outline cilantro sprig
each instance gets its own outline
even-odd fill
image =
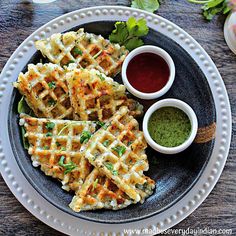
[[[116,22],[115,24],[115,28],[112,32],[109,37],[109,40],[114,43],[118,43],[123,46],[124,46],[130,51],[144,44],[142,39],[140,37],[147,35],[149,30],[146,23],[146,20],[142,18],[138,20],[137,21],[134,17],[130,17],[127,22]]]
[[[229,5],[228,4],[228,0],[188,0],[189,2],[197,4],[203,4],[202,8],[203,12],[203,17],[204,15],[205,19],[210,20],[208,21],[212,20],[215,15],[221,13],[225,14],[229,13],[231,9]]]
[[[158,0],[133,0],[132,3],[131,7],[140,9],[145,10],[152,13],[157,10],[159,9],[160,5]]]
[[[74,169],[76,168],[76,166],[72,161],[68,163],[65,164],[64,162],[65,156],[61,156],[61,157],[58,163],[60,166],[65,168],[64,174],[66,174],[70,172]]]

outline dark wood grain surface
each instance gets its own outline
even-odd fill
[[[214,61],[220,72],[227,88],[231,104],[233,121],[233,132],[230,152],[228,158],[225,168],[216,186],[208,197],[200,207],[186,219],[174,227],[176,229],[186,229],[189,227],[193,229],[201,228],[220,229],[233,229],[233,235],[236,235],[236,134],[236,57],[228,48],[224,40],[223,33],[223,28],[225,17],[221,16],[216,17],[212,22],[208,23],[202,18],[200,9],[197,5],[193,5],[184,0],[164,0],[158,12],[158,14],[166,18],[180,26],[196,39],[208,53]],[[59,0],[50,4],[33,4],[29,1],[17,0],[0,0],[0,69],[1,71],[10,56],[23,40],[27,37],[39,27],[58,16],[80,8],[98,5],[122,5],[129,6],[131,1],[123,0],[96,0],[92,1],[80,0]],[[6,185],[0,176],[0,235],[63,235],[49,227],[30,214],[15,198]]]

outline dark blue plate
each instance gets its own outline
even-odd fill
[[[32,166],[30,157],[27,152],[23,147],[19,126],[19,116],[17,113],[17,104],[21,96],[16,89],[13,92],[9,110],[9,119],[8,128],[15,157],[19,166],[27,179],[40,194],[51,203],[62,210],[77,217],[97,222],[110,223],[122,223],[135,221],[152,216],[161,212],[170,207],[184,196],[194,185],[203,171],[211,155],[214,143],[213,140],[209,142],[202,144],[193,143],[188,149],[179,154],[170,156],[161,154],[148,147],[147,152],[150,165],[150,169],[146,174],[156,181],[156,188],[153,194],[142,204],[131,205],[125,209],[116,211],[106,210],[101,210],[77,213],[72,211],[68,206],[74,194],[65,191],[61,189],[61,184],[52,178],[47,176],[38,168]],[[191,56],[172,40],[154,30],[150,30],[148,36],[144,38],[145,44],[154,45],[161,47],[169,53],[173,59],[176,67],[176,77],[174,83],[168,93],[159,99],[168,98],[176,98],[187,102],[194,110],[197,116],[200,127],[204,127],[213,123],[216,119],[214,101],[208,83],[203,73]],[[85,31],[103,35],[106,38],[113,29],[114,22],[106,21],[108,22],[95,22],[78,26],[75,30],[81,27],[85,27]],[[38,63],[41,59],[45,60],[38,51],[31,59],[28,63]],[[146,110],[154,101],[151,101],[138,100],[143,104]],[[120,74],[114,79],[121,82]]]

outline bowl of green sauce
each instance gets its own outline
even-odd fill
[[[147,142],[152,148],[161,153],[168,154],[175,154],[183,151],[191,145],[197,133],[198,123],[196,115],[192,108],[186,103],[180,100],[176,99],[164,99],[157,102],[150,107],[146,113],[143,120],[143,130],[145,138]]]

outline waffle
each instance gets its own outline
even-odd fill
[[[97,125],[93,122],[59,120],[39,118],[35,118],[21,113],[20,118],[20,125],[23,126],[26,132],[25,135],[29,143],[29,147],[28,152],[31,156],[33,167],[41,166],[41,170],[47,175],[59,179],[63,185],[63,189],[77,191],[81,186],[88,175],[91,171],[91,166],[81,153],[79,151],[82,143],[88,141],[89,136],[86,136],[87,132],[90,134],[94,133]]]
[[[37,63],[37,65],[29,64],[28,66],[28,70],[25,74],[21,73],[18,78],[18,81],[13,84],[20,92],[24,96],[27,103],[37,117],[60,119],[66,118],[69,119],[73,118],[73,110],[71,105],[69,96],[67,83],[64,76],[65,72],[61,67],[50,63],[46,64]]]
[[[142,112],[142,106],[137,102],[131,99],[128,99],[125,92],[125,86],[120,84],[116,82],[111,78],[106,76],[98,71],[94,69],[89,70],[85,69],[74,69],[66,74],[70,93],[71,103],[77,116],[79,120],[94,120],[105,121],[112,117],[113,114],[118,110],[121,105],[128,105],[132,111],[132,114],[136,115],[140,115]]]
[[[105,175],[101,174],[95,167],[86,179],[80,190],[77,195],[74,196],[69,206],[76,212],[90,210],[103,209],[101,208],[116,210],[124,208],[133,203],[133,201],[109,179]]]
[[[94,68],[105,74],[109,76],[113,76],[120,72],[122,64],[128,52],[122,45],[122,47],[118,44],[113,44],[108,40],[104,39],[101,35],[97,35],[90,33],[85,33],[83,27],[76,32],[68,32],[63,34],[59,33],[53,34],[51,37],[44,40],[40,40],[35,43],[36,48],[41,51],[44,57],[46,57],[53,63],[63,66],[67,66],[71,63],[76,63],[78,68],[85,68],[90,69]]]
[[[143,171],[147,171],[149,167],[147,157],[145,153],[146,143],[144,139],[143,133],[139,131],[138,122],[133,117],[129,115],[129,111],[127,107],[121,107],[114,115],[111,120],[106,123],[106,125],[95,133],[90,140],[87,145],[81,147],[81,150],[92,165],[105,175],[135,202],[143,201],[148,195],[152,194],[152,190],[155,186],[154,181],[150,179],[143,174]]]

